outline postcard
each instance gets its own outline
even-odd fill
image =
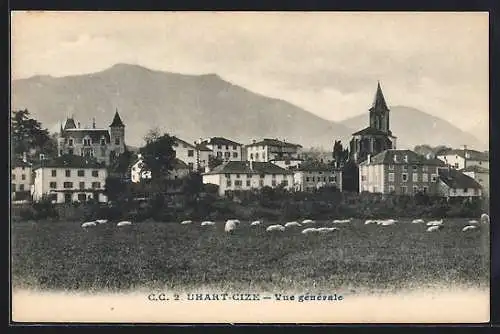
[[[11,15],[10,212],[12,322],[19,323],[383,323],[484,323],[490,321],[489,110],[489,18],[487,12],[96,12],[13,11]]]

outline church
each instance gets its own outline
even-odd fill
[[[61,156],[66,154],[93,157],[99,162],[104,162],[107,166],[117,156],[121,154],[125,151],[125,126],[121,119],[117,110],[116,111],[113,120],[109,126],[109,130],[105,128],[96,128],[95,118],[91,127],[81,128],[80,122],[76,123],[73,117],[68,117],[63,127],[61,124],[58,140],[58,155]]]
[[[368,155],[372,155],[372,156],[389,149],[396,149],[396,137],[392,135],[390,128],[390,111],[386,103],[380,84],[378,83],[373,103],[369,111],[369,126],[352,134],[352,138],[350,142],[350,159],[358,164],[367,159]]]

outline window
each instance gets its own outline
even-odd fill
[[[395,187],[393,186],[389,186],[389,193],[391,193],[395,192]]]
[[[69,155],[73,155],[74,154],[74,150],[73,149],[69,149],[68,152]]]
[[[423,193],[427,193],[428,189],[427,185],[426,187],[425,185],[423,188]]]
[[[91,144],[91,139],[89,138],[84,138],[83,141],[83,145],[86,146],[90,146]]]
[[[414,182],[418,182],[418,173],[413,173],[412,176],[412,181]]]
[[[231,184],[231,180],[227,180],[226,182],[226,186],[229,187],[231,187],[232,183]]]
[[[226,158],[230,158],[230,152],[224,152],[224,157]]]
[[[216,156],[220,158],[221,156],[222,158],[222,152],[218,151],[217,153],[216,151]]]
[[[246,186],[249,187],[250,187],[251,183],[251,181],[249,180],[246,181]]]
[[[262,187],[264,186],[264,180],[260,179],[262,180],[259,180],[259,186]]]
[[[52,177],[56,177],[57,175],[57,171],[55,170],[51,170],[51,175]]]
[[[79,182],[79,189],[85,189],[85,182]]]
[[[16,192],[16,184],[11,184],[11,188],[13,192]]]
[[[81,194],[78,194],[77,198],[79,199],[77,200],[82,202],[86,201],[87,197],[86,194],[84,194],[80,193]]]
[[[100,143],[102,145],[106,145],[106,141],[105,138],[101,138]]]
[[[266,159],[265,156],[266,156],[264,152],[262,154],[262,159],[265,160]]]
[[[217,145],[218,150],[219,149],[222,149],[222,146],[221,145]]]
[[[20,184],[19,187],[19,191],[24,191],[24,184]]]
[[[57,183],[55,182],[51,182],[50,181],[49,186],[51,189],[56,189],[57,187]]]
[[[468,192],[468,188],[464,188],[463,192],[466,193]]]
[[[16,179],[16,175],[14,174],[12,174],[12,180],[15,180]]]
[[[99,175],[99,174],[98,170],[93,170],[92,173],[92,177],[98,177]]]
[[[389,171],[390,170],[394,170],[394,166],[395,165],[391,164],[389,165],[388,166]]]
[[[188,162],[188,166],[189,170],[193,170],[194,169],[194,165],[191,161],[189,164]]]
[[[240,174],[236,174],[236,178],[240,178]]]
[[[283,180],[282,182],[283,186],[286,186],[284,187],[288,186],[288,180]]]
[[[235,145],[233,145],[233,150],[236,150],[237,148],[237,146]]]
[[[183,144],[183,148],[187,148],[187,145],[185,144]]]
[[[100,182],[92,182],[92,188],[94,189],[98,189],[102,186],[100,186]]]
[[[78,170],[77,173],[78,177],[84,177],[85,175],[84,170]]]
[[[389,182],[394,182],[395,177],[394,179],[394,173],[390,173],[389,172],[388,177]]]
[[[272,178],[275,178],[276,176],[276,174],[272,174]]]
[[[403,171],[408,171],[408,166],[407,165],[403,165]]]
[[[405,186],[401,186],[400,189],[401,194],[406,194],[407,192],[407,187]]]
[[[226,173],[225,176],[226,178],[230,178],[230,174],[228,173]]]
[[[100,151],[101,153],[101,157],[105,157],[106,155],[106,147],[101,147]]]
[[[117,137],[115,139],[115,145],[120,145],[120,139],[121,138]]]
[[[247,178],[252,178],[252,174],[246,174]]]
[[[69,139],[69,146],[73,146],[73,139]]]
[[[330,176],[329,178],[329,182],[335,182],[334,177]]]
[[[229,148],[229,146],[227,145],[225,145],[225,149],[228,150]]]
[[[432,174],[431,177],[431,181],[433,182],[437,182],[437,175],[436,174]]]
[[[63,187],[67,189],[69,188],[73,188],[73,183],[71,182],[64,182],[63,185]]]
[[[416,186],[413,187],[413,192],[414,194],[418,193],[418,187]]]
[[[237,152],[233,152],[233,158],[237,158],[238,157],[238,153]]]
[[[427,173],[428,171],[428,166],[422,166],[422,172]]]
[[[260,174],[260,178],[264,178],[265,176],[265,174]]]
[[[457,170],[459,167],[459,163],[455,163],[454,166]]]
[[[408,162],[408,157],[406,154],[404,157],[404,161],[407,162]]]
[[[194,157],[194,150],[188,150],[188,157]]]
[[[67,177],[71,177],[71,170],[65,170],[65,176]]]
[[[428,175],[429,174],[426,173],[422,174],[422,182],[428,182]]]
[[[26,179],[26,175],[24,174],[22,174],[21,177],[22,180],[25,180]]]
[[[235,186],[237,187],[241,187],[242,185],[242,181],[240,180],[235,180]]]
[[[253,160],[253,153],[250,153],[250,160]]]
[[[276,185],[276,180],[272,180],[272,186],[275,187]]]
[[[412,168],[413,172],[416,172],[418,169],[416,165],[413,165]]]
[[[402,176],[402,180],[403,182],[407,182],[408,178],[408,175],[405,173],[403,173]]]
[[[366,181],[366,176],[364,175],[362,175],[361,178],[362,181]]]
[[[255,153],[255,159],[258,160],[259,158],[259,153]]]

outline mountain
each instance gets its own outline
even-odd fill
[[[252,139],[267,137],[285,139],[290,142],[300,143],[306,148],[310,146],[321,146],[330,149],[335,138],[348,139],[352,131],[344,126],[327,121],[285,101],[260,95],[228,82],[214,74],[198,75],[188,75],[150,70],[141,66],[125,64],[119,64],[98,73],[62,77],[38,76],[12,81],[12,109],[27,108],[44,126],[52,130],[59,128],[59,124],[72,114],[82,127],[92,123],[92,117],[95,117],[97,127],[108,127],[117,108],[121,117],[126,126],[126,140],[129,145],[140,146],[147,131],[157,126],[163,130],[191,142],[201,137],[222,136],[244,143],[250,143]]]
[[[394,106],[390,108],[390,127],[393,133],[397,138],[397,147],[402,149],[404,148],[413,149],[415,145],[423,144],[427,144],[432,146],[443,145],[459,148],[463,145],[480,150],[488,149],[488,144],[483,142],[470,133],[461,130],[450,123],[444,120],[414,108],[405,106]],[[369,125],[368,111],[365,113],[339,122],[343,125],[352,129],[361,129]]]

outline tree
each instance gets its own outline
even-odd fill
[[[223,162],[222,158],[215,156],[209,156],[208,166],[210,170],[211,170],[216,167],[222,164]]]
[[[41,127],[41,123],[35,119],[30,117],[30,112],[26,109],[22,110],[12,111],[11,120],[11,151],[13,154],[20,155],[24,153],[27,153],[33,150],[40,152],[42,152],[44,147],[51,147],[50,144],[51,139],[48,130]]]
[[[130,165],[132,162],[133,157],[133,153],[125,146],[125,149],[123,153],[111,160],[110,166],[110,170],[112,174],[115,174],[124,175],[128,174]]]
[[[335,167],[340,168],[344,166],[348,159],[349,155],[348,149],[343,149],[343,147],[340,140],[339,141],[335,140],[334,143],[333,150],[332,154],[335,166]]]
[[[152,130],[145,138],[147,144],[139,150],[142,155],[142,158],[145,165],[151,173],[152,180],[164,180],[173,168],[176,154],[173,148],[174,141],[174,137],[166,134],[159,136],[156,130]]]
[[[359,192],[359,169],[357,165],[352,160],[348,160],[344,165],[342,169],[342,181],[343,191]]]

